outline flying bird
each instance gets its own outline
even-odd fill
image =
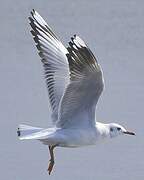
[[[33,139],[39,140],[44,144],[48,146],[50,155],[50,161],[48,165],[48,173],[51,174],[54,164],[54,147],[80,147],[97,144],[98,141],[101,141],[125,134],[131,135],[135,135],[135,133],[127,130],[121,125],[114,123],[106,124],[98,122],[96,120],[95,112],[97,103],[104,88],[104,79],[102,70],[96,58],[84,41],[79,36],[75,35],[72,37],[67,48],[66,49],[61,42],[41,16],[33,9],[29,18],[31,29],[31,33],[35,42],[41,61],[43,65],[51,110],[51,119],[53,123],[53,127],[45,129],[21,124],[18,128],[17,132],[20,140]]]

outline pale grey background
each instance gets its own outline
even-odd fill
[[[26,0],[22,1],[18,0],[1,0],[0,11],[0,80],[1,84],[0,89],[0,162],[0,179],[7,180],[45,180],[49,179],[54,180],[58,179],[61,180],[67,179],[72,180],[95,180],[93,179],[102,180],[129,180],[143,180],[144,176],[144,120],[143,116],[144,108],[144,0],[138,0],[76,0],[71,1],[67,0]],[[77,33],[87,42],[94,53],[98,58],[104,72],[106,87],[104,92],[99,102],[97,112],[97,119],[103,122],[117,122],[137,132],[137,137],[123,136],[101,145],[77,149],[67,149],[57,148],[56,153],[56,164],[53,174],[49,177],[46,170],[47,169],[48,153],[47,147],[36,141],[28,141],[22,142],[18,141],[16,134],[16,128],[19,123],[25,123],[36,126],[47,127],[50,115],[47,95],[47,91],[43,77],[42,67],[31,36],[29,32],[29,27],[27,18],[32,7],[34,8],[45,18],[66,45],[72,35]]]

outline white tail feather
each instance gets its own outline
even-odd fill
[[[40,131],[44,129],[42,128],[29,126],[29,125],[20,124],[17,131],[18,136],[20,140],[27,139],[26,137],[30,136],[34,133],[40,132]]]

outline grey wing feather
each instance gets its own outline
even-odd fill
[[[96,59],[93,54],[87,46],[82,39],[75,35],[69,43],[69,47],[67,48],[69,52],[67,55],[69,64],[70,72],[70,83],[66,89],[65,94],[64,94],[59,107],[59,118],[57,123],[57,127],[58,126],[65,128],[70,127],[87,126],[93,126],[95,123],[95,110],[97,102],[100,96],[104,86],[104,83],[102,71]]]
[[[43,64],[45,75],[46,83],[47,85],[49,98],[52,111],[52,117],[54,124],[57,120],[58,116],[58,109],[60,100],[63,94],[64,90],[69,82],[69,67],[66,55],[68,52],[67,50],[56,36],[52,31],[50,28],[40,15],[34,10],[31,13],[31,17],[29,17],[30,23],[32,29],[31,32],[33,36],[37,48]]]

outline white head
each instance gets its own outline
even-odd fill
[[[110,137],[115,137],[119,135],[125,135],[123,134],[131,135],[135,135],[135,133],[127,130],[125,128],[118,124],[112,123],[108,125],[109,127],[109,128]]]

